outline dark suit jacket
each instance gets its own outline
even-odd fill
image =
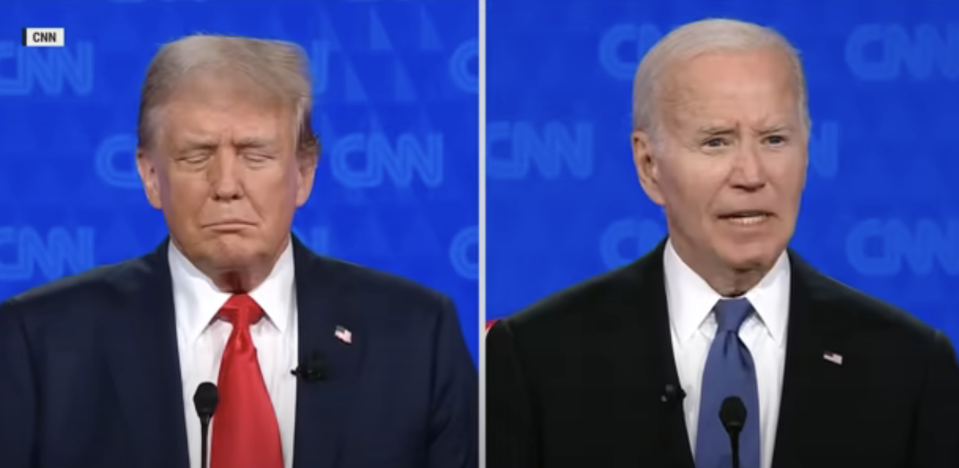
[[[7,468],[188,468],[188,458],[171,282],[166,241],[158,250],[139,259],[97,269],[44,286],[4,302],[0,308],[0,467]],[[453,305],[447,298],[410,282],[347,263],[316,256],[294,238],[294,250],[299,329],[299,353],[304,363],[317,350],[326,360],[326,380],[312,383],[300,380],[297,389],[294,467],[299,468],[473,468],[477,466],[477,373],[464,342]],[[352,344],[345,344],[333,335],[338,324],[352,331]]]
[[[679,383],[670,338],[662,261],[664,244],[630,265],[568,289],[492,326],[486,338],[487,468],[694,467],[680,398],[667,398],[666,385]],[[821,275],[790,251],[792,278],[784,380],[773,468],[808,468],[959,467],[959,363],[947,338],[905,313]],[[825,351],[843,355],[841,366],[823,359]]]

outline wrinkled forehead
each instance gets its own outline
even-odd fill
[[[759,125],[766,121],[776,125],[798,124],[801,120],[801,85],[786,55],[773,49],[760,49],[752,51],[726,51],[703,54],[683,62],[672,64],[665,70],[660,82],[659,106],[664,122],[668,124],[703,123],[700,121],[713,121],[717,123],[734,120]]]

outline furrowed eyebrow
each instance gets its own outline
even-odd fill
[[[218,146],[216,141],[209,139],[190,139],[176,146],[180,152],[186,152],[196,150],[214,150]]]
[[[733,134],[737,131],[734,127],[721,125],[709,125],[698,128],[696,133],[699,135],[714,136],[729,135]]]
[[[215,150],[219,145],[217,140],[206,138],[198,138],[194,139],[189,139],[178,146],[178,150],[183,152],[197,150]],[[270,149],[275,148],[275,143],[270,139],[255,137],[247,137],[233,141],[234,146],[241,149]]]
[[[765,136],[766,135],[778,133],[787,133],[792,131],[791,126],[785,125],[775,125],[773,126],[765,127],[756,129],[757,134]]]
[[[265,138],[253,137],[248,137],[233,141],[234,145],[240,148],[249,149],[266,149],[275,147],[274,141]]]

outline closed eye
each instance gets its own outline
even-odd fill
[[[275,158],[273,155],[262,153],[247,153],[243,155],[246,159],[252,162],[259,163],[266,162]]]
[[[191,165],[196,165],[201,164],[205,162],[210,158],[210,154],[206,153],[195,153],[191,154],[188,154],[178,160]]]

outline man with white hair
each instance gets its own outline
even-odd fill
[[[450,298],[407,280],[314,254],[290,233],[293,214],[309,197],[319,156],[319,143],[310,126],[311,88],[306,58],[300,47],[281,41],[221,36],[191,36],[163,46],[150,64],[142,92],[136,162],[150,204],[162,210],[171,235],[152,254],[57,281],[0,304],[0,465],[4,468],[74,467],[93,468],[477,468],[477,377]],[[213,414],[208,436],[200,423]],[[201,462],[209,446],[209,465]]]
[[[793,234],[806,177],[810,128],[803,73],[797,53],[781,35],[767,28],[741,21],[714,19],[687,24],[670,33],[651,49],[637,69],[634,88],[632,149],[640,183],[649,197],[664,208],[670,234],[658,247],[634,263],[572,287],[492,326],[486,338],[487,456],[489,468],[639,467],[756,468],[819,467],[959,467],[959,365],[949,338],[902,311],[818,273],[786,246]]]

